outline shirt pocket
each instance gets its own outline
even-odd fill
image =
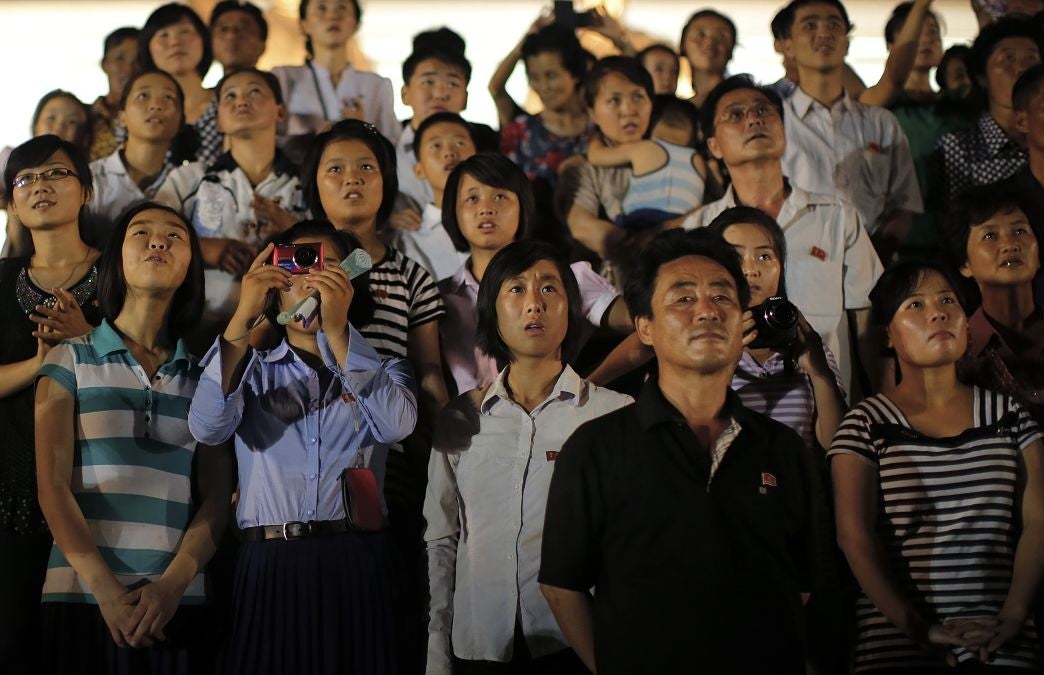
[[[861,165],[862,181],[872,195],[882,197],[887,196],[890,179],[890,157],[886,151],[873,144],[874,149],[867,148],[862,151]]]

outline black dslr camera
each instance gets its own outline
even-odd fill
[[[784,297],[775,296],[767,299],[761,304],[751,308],[757,334],[756,338],[748,347],[752,349],[769,348],[780,350],[786,350],[797,338],[797,326],[799,315],[798,309]]]

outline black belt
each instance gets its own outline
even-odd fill
[[[327,521],[290,521],[282,524],[251,527],[242,530],[242,535],[246,541],[254,542],[274,539],[293,540],[314,536],[346,533],[351,531],[346,520],[331,520]]]

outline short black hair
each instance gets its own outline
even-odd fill
[[[906,0],[895,7],[884,28],[884,36],[886,44],[890,45],[894,44],[899,32],[901,31],[913,7],[913,0]],[[933,11],[929,9],[924,18],[931,16],[942,29],[942,23],[941,18]]]
[[[686,22],[681,32],[679,43],[681,52],[684,56],[684,45],[686,36],[693,23],[700,19],[709,17],[720,20],[726,24],[732,34],[733,44],[733,50],[738,42],[738,33],[735,23],[728,17],[712,9],[706,8],[692,14]],[[728,59],[732,58],[732,50],[730,50]]]
[[[48,134],[32,138],[13,149],[10,154],[4,169],[3,190],[10,200],[13,190],[13,183],[18,174],[24,170],[42,165],[58,152],[63,151],[68,155],[81,186],[84,197],[93,195],[93,178],[85,149],[52,134]],[[86,209],[81,208],[80,216],[82,224]]]
[[[133,39],[137,41],[140,31],[137,27],[126,26],[117,29],[108,34],[105,38],[103,44],[103,59],[112,50],[127,40]]]
[[[566,257],[555,247],[544,241],[529,239],[514,242],[497,252],[488,265],[479,288],[477,303],[476,343],[482,351],[495,359],[501,367],[514,361],[513,353],[500,336],[496,306],[502,284],[521,274],[542,260],[548,260],[555,265],[562,279],[568,305],[568,322],[566,334],[561,346],[562,363],[571,362],[579,350],[581,328],[586,321],[581,306],[582,301],[575,276]]]
[[[1025,38],[1030,40],[1039,47],[1040,39],[1036,26],[1029,19],[1018,16],[1005,16],[983,27],[974,41],[966,62],[972,81],[976,87],[983,88],[979,80],[987,77],[987,63],[1000,41],[1011,38]]]
[[[661,52],[666,53],[673,57],[676,66],[680,67],[680,55],[671,47],[663,43],[655,43],[639,51],[635,58],[640,62],[644,63],[645,57],[654,52]]]
[[[632,83],[645,89],[651,102],[655,96],[653,80],[647,69],[635,57],[617,56],[608,56],[598,60],[587,73],[583,82],[583,90],[585,102],[588,108],[593,108],[602,80],[611,74],[620,75]]]
[[[214,89],[214,91],[219,100],[224,86],[229,79],[234,76],[244,74],[250,74],[255,75],[264,81],[272,93],[277,104],[284,105],[284,100],[281,85],[277,77],[270,72],[261,70],[255,67],[245,67],[226,72]]]
[[[458,164],[449,176],[443,193],[442,224],[457,251],[469,252],[470,244],[461,232],[456,212],[458,194],[463,177],[467,175],[485,185],[514,193],[519,201],[519,221],[514,240],[518,241],[528,236],[536,208],[532,186],[525,173],[518,165],[499,153],[491,152],[480,152]]]
[[[789,34],[788,26],[791,24],[790,13],[790,6],[788,5],[780,9],[774,16],[770,24],[770,27],[774,40],[781,40],[787,38]]]
[[[177,94],[179,110],[181,114],[180,130],[171,141],[169,146],[170,160],[175,166],[194,159],[197,153],[199,145],[199,140],[193,128],[185,124],[184,102],[185,98],[183,90],[174,76],[164,71],[155,68],[147,70],[138,70],[128,81],[123,90],[118,110],[124,111],[131,92],[136,82],[143,77],[150,75],[157,75],[167,78],[173,85]]]
[[[380,170],[383,184],[382,201],[377,214],[378,227],[386,222],[392,211],[398,191],[398,184],[395,148],[388,139],[381,134],[373,124],[354,119],[345,119],[336,123],[327,131],[316,135],[312,141],[301,170],[302,187],[306,203],[312,215],[318,219],[328,219],[323,208],[318,186],[317,175],[322,154],[328,145],[340,141],[357,140],[365,144],[374,154]]]
[[[423,32],[416,35],[413,40],[412,52],[404,62],[402,67],[403,83],[407,85],[418,67],[423,61],[432,59],[460,69],[464,73],[465,84],[470,83],[472,67],[465,55],[465,42],[461,36],[446,26],[438,29]]]
[[[140,33],[138,44],[138,65],[141,70],[149,70],[157,68],[150,51],[150,44],[157,32],[184,19],[188,19],[199,35],[202,41],[202,57],[195,70],[201,78],[205,77],[213,61],[213,53],[209,31],[206,25],[197,13],[190,6],[173,2],[161,6],[154,11],[150,15]]]
[[[746,310],[750,299],[750,291],[742,270],[742,265],[737,252],[720,237],[701,228],[693,231],[673,229],[662,232],[650,241],[639,257],[634,272],[628,280],[624,290],[624,298],[632,316],[653,317],[652,300],[659,271],[662,266],[677,259],[689,256],[699,256],[708,258],[722,265],[734,280],[742,309]]]
[[[973,186],[962,192],[952,204],[945,221],[946,241],[949,247],[950,261],[954,267],[960,269],[967,261],[967,245],[972,228],[984,223],[998,213],[1009,213],[1018,209],[1028,216],[1029,198],[1023,193],[1015,189],[994,185]]]
[[[1012,99],[1013,109],[1017,111],[1027,111],[1033,99],[1039,94],[1044,83],[1044,64],[1037,64],[1020,75],[1013,87]]]
[[[700,119],[698,110],[692,103],[673,94],[658,94],[653,99],[653,110],[650,122],[650,129],[654,128],[658,123],[662,122],[670,126],[679,127],[686,124],[690,126],[692,135],[687,145],[694,147],[700,132]]]
[[[708,94],[699,111],[703,134],[705,139],[714,137],[717,118],[716,109],[719,102],[727,94],[734,91],[749,89],[760,93],[765,96],[777,111],[782,120],[784,113],[783,101],[773,87],[757,84],[749,74],[737,74],[727,78],[714,87]]]
[[[362,10],[359,0],[350,0],[354,11],[357,27],[361,24]],[[307,8],[311,0],[300,0],[299,7],[299,19],[303,20],[306,16]],[[306,51],[311,57],[314,54],[312,42],[310,37],[306,37],[305,45]]]
[[[287,245],[305,237],[325,237],[331,239],[337,246],[336,254],[341,261],[353,251],[363,247],[357,238],[349,232],[337,229],[328,220],[303,220],[273,237],[268,241],[277,245]],[[354,294],[348,313],[349,322],[357,328],[367,325],[372,321],[377,305],[370,288],[370,272],[365,272],[351,281]],[[271,290],[267,295],[264,313],[269,322],[280,334],[285,335],[285,327],[279,324],[276,319],[279,313],[279,290]]]
[[[724,239],[725,232],[730,226],[738,224],[751,224],[761,227],[768,235],[772,243],[780,268],[776,296],[787,297],[785,281],[787,250],[785,235],[782,229],[776,220],[760,209],[748,206],[736,206],[723,210],[707,227],[708,231]]]
[[[89,106],[82,101],[74,94],[68,91],[60,89],[56,89],[48,92],[39,100],[31,118],[31,124],[30,133],[35,135],[35,128],[46,104],[57,98],[65,98],[72,101],[83,110],[85,116],[85,123],[80,129],[74,143],[85,150],[89,148],[93,139],[93,115]]]
[[[780,29],[781,29],[781,38],[786,39],[791,37],[794,22],[798,9],[810,5],[828,5],[836,8],[839,12],[846,26],[846,32],[851,32],[854,27],[851,21],[846,9],[840,0],[792,0],[787,6],[783,8],[777,16],[782,15]]]
[[[203,264],[198,235],[192,225],[180,211],[166,204],[150,201],[145,201],[129,208],[118,219],[98,264],[98,287],[97,298],[102,315],[111,323],[118,317],[125,303],[127,289],[123,266],[122,249],[130,223],[141,213],[148,210],[159,210],[176,217],[185,225],[191,252],[191,259],[185,278],[173,297],[169,311],[166,328],[171,338],[182,338],[197,326],[203,309],[205,294]]]
[[[920,260],[910,260],[900,262],[887,268],[869,293],[871,304],[871,315],[874,323],[882,328],[888,326],[901,305],[910,295],[926,275],[934,272],[943,277],[951,287],[965,313],[969,312],[969,305],[964,283],[952,268],[932,261]]]
[[[583,80],[588,68],[588,53],[584,50],[576,36],[574,30],[558,24],[552,24],[524,38],[522,45],[522,58],[524,63],[530,58],[540,54],[549,52],[558,54],[562,63],[563,68],[579,81]]]
[[[129,96],[134,84],[140,79],[146,76],[155,75],[161,76],[169,80],[174,86],[178,99],[178,104],[181,110],[183,123],[184,121],[184,106],[185,96],[182,88],[174,76],[164,71],[155,68],[144,70],[139,70],[133,74],[124,87],[117,109],[121,111],[125,110]]]
[[[455,124],[463,128],[467,133],[473,144],[477,146],[474,130],[471,124],[462,118],[459,114],[446,111],[435,113],[427,117],[418,127],[415,133],[413,144],[414,153],[417,159],[420,159],[423,137],[432,126],[441,123],[446,123]]]
[[[957,59],[965,64],[966,70],[970,71],[969,62],[971,51],[971,47],[964,44],[955,44],[945,51],[935,73],[935,80],[941,91],[947,91],[949,88],[945,80],[945,74],[947,70],[948,63],[952,60]]]
[[[262,41],[266,41],[268,36],[269,28],[266,20],[261,9],[252,3],[240,0],[221,0],[214,7],[210,16],[210,26],[212,27],[222,15],[230,12],[237,11],[244,13],[252,19],[258,26]]]

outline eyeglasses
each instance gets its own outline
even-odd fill
[[[757,104],[748,108],[738,106],[729,108],[722,112],[718,119],[718,123],[738,124],[745,121],[750,113],[753,113],[754,117],[759,120],[772,116],[778,115],[778,111],[774,106],[765,104]]]
[[[64,179],[71,176],[78,178],[78,175],[70,169],[62,167],[57,167],[38,173],[28,173],[17,176],[12,183],[14,188],[25,188],[35,183],[41,178],[47,181],[52,181]]]

